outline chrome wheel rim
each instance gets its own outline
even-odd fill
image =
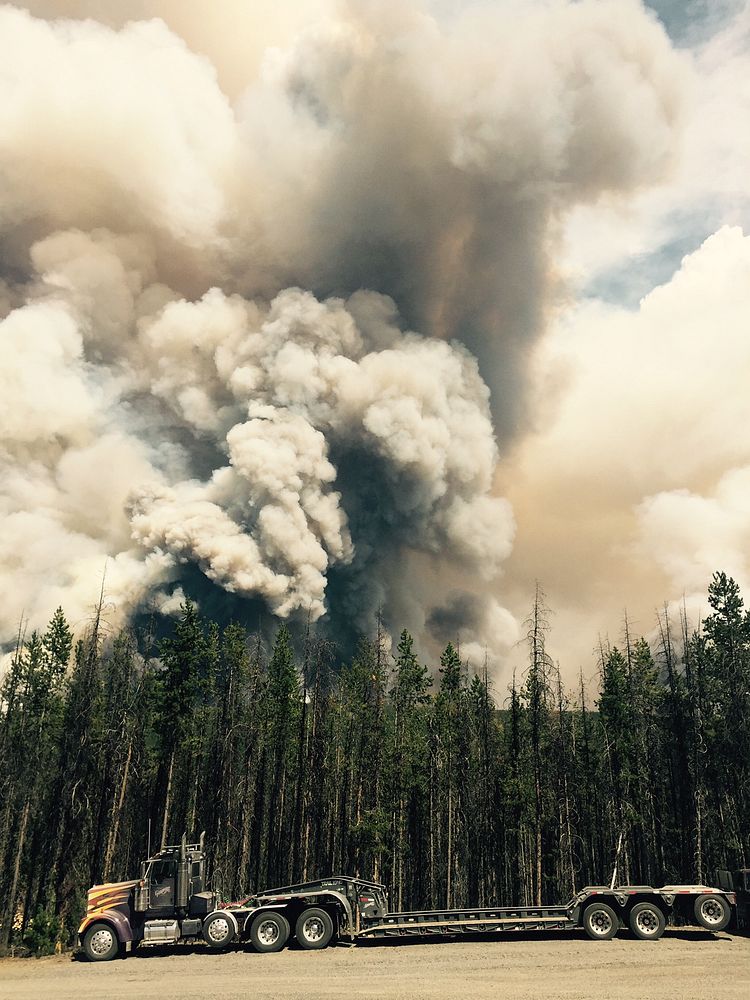
[[[110,949],[114,942],[114,936],[112,932],[106,928],[102,928],[93,934],[90,941],[90,947],[92,952],[98,956],[106,954]]]
[[[226,940],[229,934],[229,923],[224,917],[214,919],[210,924],[207,931],[210,940],[216,943],[220,943]]]
[[[278,940],[280,932],[278,925],[274,920],[269,919],[263,921],[258,928],[257,935],[260,942],[265,945],[272,945]]]
[[[722,920],[724,916],[723,909],[717,900],[710,899],[704,901],[701,905],[700,909],[701,915],[705,922],[709,924],[719,924]]]
[[[612,920],[609,914],[604,910],[597,910],[590,915],[589,922],[592,932],[599,936],[604,936],[612,929]]]
[[[636,926],[642,934],[652,936],[658,932],[660,924],[658,916],[656,912],[650,909],[646,909],[639,912],[636,916]]]
[[[323,922],[320,917],[314,916],[304,921],[303,926],[303,936],[309,942],[313,943],[317,942],[323,938],[325,932],[325,928]]]

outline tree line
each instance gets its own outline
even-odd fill
[[[750,866],[750,617],[734,580],[716,573],[707,592],[710,613],[696,629],[661,614],[656,642],[634,637],[626,620],[619,645],[599,644],[599,695],[591,700],[583,683],[568,691],[548,650],[549,614],[539,588],[527,624],[526,660],[504,695],[494,700],[484,666],[477,671],[462,664],[459,644],[449,643],[432,671],[421,662],[408,631],[389,652],[381,622],[348,662],[338,664],[335,646],[308,631],[296,650],[288,627],[280,624],[271,648],[236,623],[222,629],[187,602],[167,639],[143,643],[129,629],[108,636],[100,613],[77,641],[60,608],[44,633],[20,636],[0,690],[0,952],[15,944],[38,952],[72,945],[89,884],[132,877],[151,837],[152,850],[206,830],[211,878],[225,899],[240,899],[257,890],[336,873],[355,874],[387,885],[392,909],[561,902],[586,885],[608,882],[616,863],[618,882],[636,884],[710,880],[713,868]]]

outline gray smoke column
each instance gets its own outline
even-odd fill
[[[511,438],[523,415],[526,358],[558,291],[550,259],[559,223],[569,206],[656,180],[669,163],[679,116],[679,64],[662,32],[636,2],[621,2],[483,4],[449,16],[415,3],[350,3],[328,8],[284,45],[269,50],[232,105],[217,82],[216,67],[159,19],[106,26],[93,20],[42,21],[11,5],[0,8],[3,99],[0,104],[0,247],[3,261],[0,390],[0,578],[6,598],[0,610],[0,641],[10,639],[22,614],[39,625],[59,602],[80,617],[96,595],[106,560],[108,590],[123,616],[146,604],[172,610],[185,566],[197,566],[217,587],[260,600],[277,616],[327,614],[332,572],[347,582],[346,625],[365,628],[379,603],[391,622],[422,629],[444,579],[461,572],[480,590],[497,578],[513,543],[514,519],[508,502],[492,494],[499,442]],[[486,596],[474,618],[477,644],[498,654],[515,636],[511,617]],[[433,570],[434,588],[414,576],[424,555]],[[154,3],[149,11],[175,20],[175,5]],[[70,4],[45,4],[45,15],[71,13]],[[73,13],[96,15],[96,5],[77,4]]]

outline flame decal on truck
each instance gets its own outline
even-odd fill
[[[132,888],[140,883],[138,879],[124,882],[108,883],[93,886],[88,890],[87,913],[78,930],[80,936],[94,919],[109,910],[115,909],[127,903]]]

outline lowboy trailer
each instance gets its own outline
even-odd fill
[[[585,887],[563,906],[467,908],[389,913],[385,886],[345,875],[265,890],[237,903],[219,905],[216,894],[205,889],[205,853],[202,835],[198,844],[169,846],[141,864],[140,879],[94,886],[89,890],[87,913],[79,929],[79,942],[88,959],[101,962],[129,952],[136,946],[201,939],[216,951],[236,942],[250,942],[257,952],[277,952],[293,939],[304,949],[322,949],[338,938],[354,943],[367,939],[528,931],[570,931],[582,928],[594,940],[609,940],[624,926],[641,940],[657,940],[670,922],[692,923],[714,933],[750,920],[750,871],[719,873],[719,887],[700,885]]]
[[[648,886],[586,887],[565,905],[471,908],[388,913],[386,887],[348,877],[333,878],[269,890],[225,910],[228,920],[220,927],[221,944],[248,938],[258,951],[279,951],[293,935],[303,948],[324,948],[336,935],[354,942],[364,939],[507,932],[512,931],[567,931],[583,928],[593,940],[611,939],[625,925],[641,940],[657,940],[674,918],[717,932],[728,928],[735,914],[736,893],[707,886],[668,886],[657,889]],[[213,924],[205,937],[209,944],[220,946],[212,941]]]

